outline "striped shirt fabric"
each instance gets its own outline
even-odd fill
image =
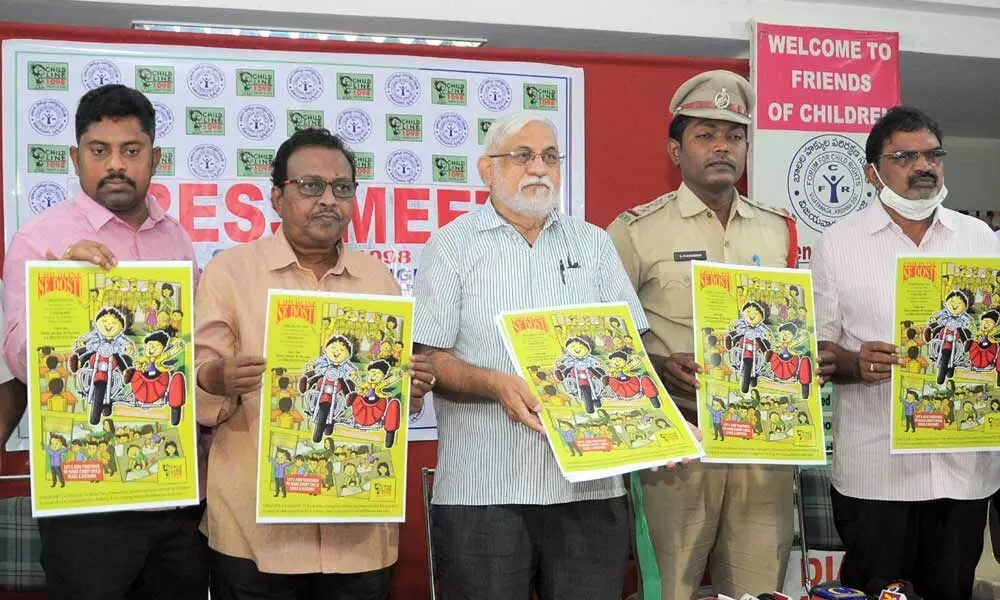
[[[812,262],[819,339],[833,342],[850,351],[858,352],[863,341],[894,342],[893,307],[896,256],[917,253],[952,256],[1000,256],[1000,242],[983,222],[942,207],[938,208],[932,224],[917,247],[891,219],[879,201],[867,209],[844,219],[822,235]],[[838,492],[852,498],[888,501],[920,501],[944,498],[967,500],[984,498],[1000,488],[1000,460],[992,453],[962,453],[890,455],[891,381],[872,385],[863,383],[835,384],[833,481]]]
[[[533,247],[487,203],[481,210],[464,215],[434,234],[423,249],[416,284],[415,343],[438,348],[454,348],[458,358],[474,366],[514,374],[515,368],[506,351],[496,323],[496,316],[502,311],[542,309],[560,305],[626,301],[640,332],[648,328],[644,313],[608,234],[600,228],[552,211]],[[433,502],[442,505],[552,504],[617,497],[625,494],[621,477],[570,484],[561,474],[546,438],[521,424],[510,421],[499,402],[456,397],[434,393],[439,436]]]

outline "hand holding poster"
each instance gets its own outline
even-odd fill
[[[269,290],[265,354],[267,367],[261,399],[257,507],[257,523],[403,522],[405,513],[406,458],[410,379],[407,369],[412,351],[413,299],[403,297]]]
[[[818,353],[815,329],[811,273],[803,270],[741,267],[696,261],[692,263],[694,305],[695,361],[702,367],[697,395],[699,426],[704,433],[705,462],[803,464],[825,464],[825,455],[820,387],[817,372]]]
[[[644,349],[626,304],[574,305],[538,311],[510,312],[498,316],[498,324],[512,360],[543,407],[540,417],[561,471],[567,480],[575,482],[597,479],[702,456],[701,448],[657,376]]]
[[[190,262],[123,262],[109,271],[80,263],[33,261],[27,263],[28,385],[31,439],[30,452],[33,515],[38,517],[196,504],[199,500],[192,341],[193,270]]]
[[[897,258],[895,317],[896,344],[902,353],[903,363],[892,367],[892,453],[923,453],[992,450],[1000,448],[1000,313],[999,258],[961,258],[920,255]]]

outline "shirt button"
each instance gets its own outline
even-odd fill
[[[708,211],[707,210],[706,215],[708,218],[712,218],[715,216],[713,212],[712,211]]]
[[[727,241],[723,243],[725,248],[729,248],[730,246],[730,242]]]

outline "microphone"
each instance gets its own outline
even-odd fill
[[[757,596],[757,600],[793,600],[791,597],[780,592],[775,591],[775,592],[762,593]]]
[[[871,580],[867,585],[866,590],[870,597],[879,600],[923,600],[915,591],[911,583],[904,580],[895,580],[889,581],[879,578]]]
[[[809,595],[810,600],[868,600],[868,596],[863,592],[855,589],[842,586],[839,582],[828,582],[817,585],[810,590]]]

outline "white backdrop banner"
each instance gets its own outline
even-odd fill
[[[156,109],[156,143],[164,150],[150,191],[191,235],[201,266],[222,249],[269,235],[279,224],[269,202],[271,161],[279,144],[297,129],[322,126],[341,136],[356,153],[359,187],[353,220],[345,235],[346,242],[379,258],[391,269],[406,294],[411,290],[423,244],[434,231],[488,200],[475,168],[489,124],[511,111],[530,110],[553,121],[564,154],[561,208],[567,214],[584,218],[584,102],[582,69],[543,64],[461,60],[405,56],[310,53],[183,46],[121,45],[35,40],[7,40],[3,44],[3,164],[5,242],[20,226],[47,208],[71,198],[80,190],[68,151],[75,143],[74,114],[81,95],[106,83],[123,83],[146,93]],[[436,438],[430,399],[426,410],[413,426],[413,439]]]

